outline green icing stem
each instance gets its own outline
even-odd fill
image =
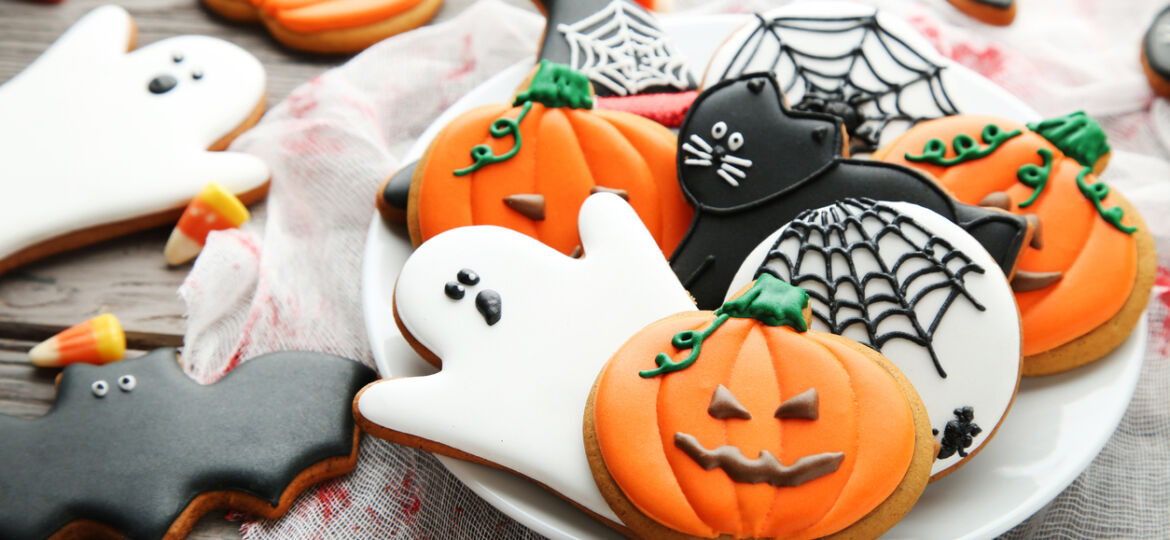
[[[746,293],[726,303],[715,311],[716,319],[702,332],[687,330],[676,333],[670,342],[678,350],[691,349],[690,354],[683,361],[675,362],[666,353],[658,353],[655,358],[656,369],[639,371],[640,377],[649,378],[686,369],[698,359],[703,341],[709,337],[730,318],[751,318],[769,326],[788,326],[799,332],[807,332],[807,325],[802,312],[808,304],[809,297],[805,291],[789,284],[768,273],[763,273]]]
[[[455,176],[464,176],[472,173],[485,166],[509,160],[521,150],[522,142],[519,125],[532,107],[532,102],[526,102],[517,119],[505,118],[499,118],[492,123],[489,129],[491,136],[495,138],[502,138],[509,135],[514,136],[515,144],[509,151],[501,155],[496,155],[490,146],[483,144],[477,145],[471,149],[470,153],[474,161],[473,165],[453,171]]]
[[[1137,231],[1137,227],[1126,226],[1121,223],[1125,211],[1118,205],[1106,210],[1101,203],[1109,194],[1109,188],[1103,181],[1092,184],[1087,184],[1085,178],[1092,170],[1092,166],[1085,166],[1077,176],[1076,181],[1081,192],[1094,206],[1104,220],[1119,230],[1127,234],[1131,234]]]
[[[990,155],[1005,142],[1021,134],[1019,130],[1004,132],[997,125],[989,124],[982,129],[981,138],[988,146],[982,147],[970,136],[962,133],[953,137],[952,146],[955,154],[954,158],[946,158],[947,146],[941,139],[933,138],[927,141],[921,155],[912,155],[908,151],[905,155],[905,159],[912,162],[925,162],[935,165],[947,167],[979,159]]]
[[[1019,181],[1025,185],[1034,189],[1030,198],[1018,205],[1019,208],[1025,208],[1033,204],[1046,186],[1050,176],[1052,161],[1052,153],[1047,149],[1041,148],[1036,151],[1042,159],[1042,165],[1038,166],[1034,164],[1026,164],[1020,167],[1017,172],[1017,177]]]
[[[1029,124],[1028,128],[1045,138],[1064,153],[1075,160],[1083,166],[1092,167],[1102,157],[1110,152],[1106,134],[1098,123],[1081,111],[1066,115]]]

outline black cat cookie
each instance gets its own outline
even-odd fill
[[[847,143],[840,119],[830,115],[788,109],[773,74],[751,74],[719,83],[699,94],[680,130],[677,167],[683,192],[696,209],[689,231],[671,257],[671,266],[702,309],[718,308],[739,265],[757,244],[808,208],[817,208],[848,197],[916,203],[959,225],[979,241],[1008,277],[1012,274],[1021,251],[1031,238],[1032,230],[1026,219],[999,210],[960,204],[930,178],[906,167],[845,158]]]
[[[376,376],[372,370],[350,360],[323,354],[296,352],[273,353],[246,361],[214,385],[202,386],[183,373],[174,349],[160,349],[145,356],[101,366],[75,364],[65,369],[59,381],[56,405],[46,415],[32,420],[0,415],[0,501],[0,538],[94,537],[183,538],[202,515],[215,508],[236,509],[268,518],[280,517],[304,489],[315,483],[350,472],[356,464],[359,436],[350,410],[354,394]]]

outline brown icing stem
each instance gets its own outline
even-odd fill
[[[579,258],[583,256],[583,249],[581,245],[577,245],[572,251],[569,256],[573,258]]]
[[[514,194],[504,198],[503,201],[506,206],[527,218],[534,221],[543,221],[545,218],[545,199],[543,195],[537,194]]]
[[[625,189],[615,188],[610,188],[602,186],[595,186],[590,190],[590,194],[603,193],[611,193],[616,195],[629,202],[629,197],[628,193]]]
[[[1029,245],[1034,249],[1042,249],[1041,226],[1041,222],[1038,215],[1033,214],[1027,214],[1025,217],[1033,229],[1033,235]]]
[[[817,391],[814,387],[784,402],[775,410],[774,416],[779,419],[797,419],[816,420],[819,416],[819,404]]]
[[[1061,280],[1062,276],[1062,272],[1031,272],[1018,269],[1011,281],[1011,286],[1014,292],[1018,293],[1029,292],[1045,288]]]
[[[997,191],[989,194],[979,201],[978,206],[997,208],[1004,210],[1010,210],[1011,204],[1010,198],[1007,193],[1001,191]]]
[[[697,438],[688,434],[677,432],[674,438],[676,446],[707,471],[717,467],[725,471],[733,481],[741,483],[766,483],[778,487],[793,487],[835,472],[843,460],[844,454],[840,452],[815,454],[800,458],[790,467],[786,467],[768,451],[762,450],[756,460],[747,459],[739,448],[727,445],[720,446],[711,451],[704,448]]]
[[[750,412],[746,410],[726,387],[721,384],[719,384],[713,393],[708,409],[709,415],[717,419],[724,420],[732,418],[747,419],[752,419]]]

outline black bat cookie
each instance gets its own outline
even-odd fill
[[[960,225],[977,239],[1009,276],[1028,236],[1030,227],[1024,218],[1005,212],[958,203],[923,173],[892,164],[843,158],[844,136],[840,119],[828,114],[788,110],[773,74],[750,74],[722,82],[704,91],[695,101],[680,130],[677,164],[682,189],[696,210],[690,229],[671,257],[671,265],[684,285],[693,295],[700,309],[714,309],[722,303],[733,276],[748,253],[766,237],[807,209],[821,207],[848,197],[913,203],[927,208]]]
[[[182,372],[174,349],[161,349],[139,358],[100,366],[75,364],[65,369],[59,383],[57,401],[48,414],[32,420],[0,415],[0,528],[0,538],[45,538],[64,529],[84,535],[113,532],[135,538],[181,537],[218,500],[223,506],[270,514],[311,482],[350,472],[357,454],[357,437],[350,407],[355,393],[376,377],[373,371],[353,361],[318,353],[284,352],[265,355],[242,364],[214,385],[201,386]]]

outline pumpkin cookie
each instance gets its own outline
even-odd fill
[[[927,483],[935,451],[926,410],[911,385],[896,367],[874,350],[840,336],[807,330],[808,295],[766,273],[748,291],[714,311],[683,313],[652,324],[625,343],[600,372],[585,412],[585,437],[590,465],[602,494],[626,526],[642,538],[814,538],[832,535],[873,538],[890,528],[914,505]]]
[[[1149,27],[1144,37],[1141,58],[1144,71],[1152,87],[1158,95],[1170,96],[1170,5],[1156,15]]]
[[[946,0],[953,6],[960,11],[973,18],[992,25],[1003,26],[1009,25],[1013,22],[1016,15],[1016,0]]]
[[[759,244],[744,262],[728,290],[729,298],[758,276],[769,274],[806,290],[811,298],[812,328],[850,338],[880,351],[906,375],[925,402],[940,449],[931,472],[935,480],[962,466],[988,442],[1013,402],[1021,372],[1021,333],[1019,316],[1011,289],[993,259],[969,234],[939,215],[913,204],[850,198],[825,207],[807,211]]]
[[[466,225],[499,225],[531,236],[567,255],[581,248],[575,221],[582,202],[593,193],[612,192],[626,199],[642,219],[664,255],[672,252],[687,229],[693,212],[682,195],[675,174],[675,136],[663,126],[632,114],[594,109],[589,79],[565,66],[544,61],[512,103],[479,107],[461,115],[439,133],[418,163],[409,165],[390,178],[379,190],[377,199],[384,216],[391,220],[405,217],[415,246],[444,231]]]
[[[1155,274],[1155,257],[1152,237],[1131,204],[1095,176],[1108,160],[1109,148],[1101,128],[1083,113],[1078,113],[1026,125],[999,118],[966,115],[931,121],[917,127],[874,155],[883,161],[917,168],[934,176],[963,202],[1004,209],[1032,220],[1041,229],[1020,258],[1018,270],[1011,282],[1023,320],[1024,375],[1040,375],[1068,370],[1100,358],[1122,342],[1137,323],[1147,303]]]
[[[277,41],[293,49],[322,53],[356,53],[385,38],[418,27],[431,19],[441,5],[441,0],[202,0],[208,8],[229,19],[241,22],[261,21]]]

